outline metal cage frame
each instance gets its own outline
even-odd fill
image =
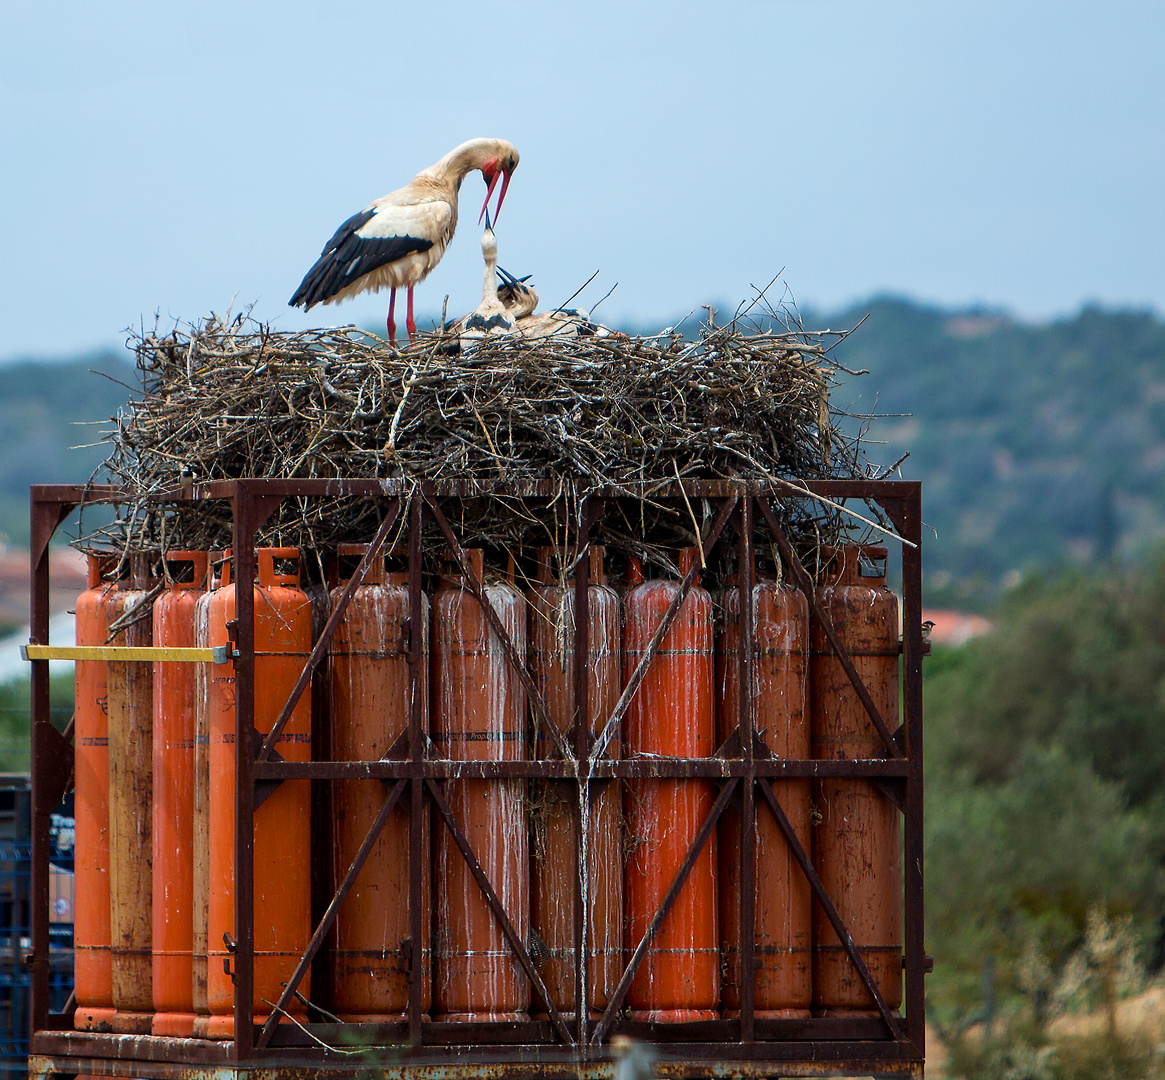
[[[610,1076],[613,1066],[609,1037],[617,1032],[652,1042],[661,1077],[837,1075],[922,1076],[925,1050],[923,903],[923,825],[921,539],[921,487],[917,482],[860,480],[788,482],[692,481],[588,491],[578,504],[577,541],[581,551],[607,498],[706,499],[715,504],[715,519],[702,537],[702,552],[709,555],[733,519],[739,543],[741,643],[753,641],[753,549],[760,525],[776,543],[884,744],[882,756],[863,760],[786,760],[773,758],[752,725],[752,694],[742,694],[737,734],[711,758],[604,759],[601,755],[695,579],[699,563],[688,572],[598,738],[576,722],[572,741],[549,722],[545,704],[468,562],[441,503],[485,496],[554,499],[559,485],[413,481],[244,479],[197,484],[155,496],[160,504],[205,499],[230,501],[238,582],[255,578],[257,531],[285,498],[343,497],[379,500],[385,509],[381,525],[336,605],[271,733],[255,730],[254,593],[238,589],[236,647],[235,1041],[223,1042],[72,1031],[71,1012],[49,1013],[48,920],[49,815],[70,782],[74,757],[68,729],[61,734],[50,724],[48,660],[32,662],[32,1024],[30,1072],[39,1077],[83,1074],[133,1077],[350,1075],[373,1069],[383,1076],[407,1078]],[[506,1023],[442,1023],[422,1019],[420,950],[410,964],[408,1019],[384,1025],[295,1025],[253,1022],[253,828],[240,826],[284,779],[323,781],[358,778],[384,781],[387,795],[376,821],[323,914],[276,1008],[288,1006],[391,811],[402,804],[410,815],[410,940],[421,942],[421,810],[427,799],[463,855],[549,1019]],[[557,1008],[444,796],[445,781],[457,778],[556,779],[587,787],[619,778],[702,778],[720,785],[717,798],[643,938],[636,944],[602,1018],[589,1019],[586,1002],[587,923],[582,889],[575,889],[576,1010],[568,1016]],[[410,612],[421,611],[422,526],[435,522],[526,691],[533,717],[546,725],[560,756],[557,760],[475,761],[440,760],[422,732],[418,683],[423,635],[411,633],[409,737],[397,756],[374,762],[285,762],[274,752],[275,742],[311,678],[353,593],[395,526],[407,535]],[[741,807],[741,971],[753,970],[755,876],[756,813],[771,813],[874,1002],[877,1018],[756,1019],[753,979],[741,978],[741,1017],[681,1024],[630,1022],[620,1011],[633,976],[725,806],[736,795]],[[773,780],[797,777],[865,778],[903,812],[905,1015],[889,1009],[771,789]],[[772,499],[872,500],[883,510],[902,538],[902,722],[891,732],[819,605],[810,580],[778,522]],[[126,501],[126,490],[112,486],[38,485],[31,488],[31,644],[49,645],[49,542],[60,523],[79,505]],[[575,624],[575,702],[587,702],[588,559],[578,558],[573,573]],[[741,686],[752,686],[753,649],[740,647]],[[581,860],[584,823],[575,813],[575,835]]]

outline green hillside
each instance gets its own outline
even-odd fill
[[[0,365],[0,536],[16,546],[28,544],[29,485],[36,483],[85,482],[106,454],[102,447],[81,447],[99,440],[110,416],[130,397],[126,387],[93,372],[103,372],[132,387],[137,384],[136,374],[127,352],[124,359],[110,353],[71,361],[36,362],[24,361]]]
[[[1165,535],[1165,323],[1148,313],[1085,309],[1073,318],[1039,326],[1021,325],[995,313],[952,313],[895,300],[879,300],[830,318],[833,326],[853,325],[869,312],[869,320],[838,350],[845,365],[870,371],[834,393],[834,402],[855,412],[907,413],[911,416],[875,421],[869,431],[871,458],[887,465],[909,450],[901,475],[924,481],[924,520],[938,532],[927,537],[928,602],[985,602],[1025,570],[1103,564],[1114,557],[1139,559]]]
[[[867,436],[870,459],[887,465],[909,450],[901,475],[924,481],[924,518],[938,533],[925,538],[928,602],[983,607],[1026,570],[1099,565],[1115,557],[1137,560],[1165,535],[1165,323],[1151,314],[1086,308],[1075,317],[1043,325],[1024,325],[992,311],[947,311],[894,299],[877,299],[842,313],[803,313],[806,326],[848,327],[870,317],[836,352],[844,365],[870,371],[835,390],[834,403],[855,413],[912,414],[873,421]],[[0,401],[0,531],[17,544],[27,538],[27,489],[29,482],[84,481],[101,456],[99,451],[67,448],[96,440],[102,427],[72,426],[72,422],[106,419],[128,396],[127,389],[87,371],[97,367],[132,385],[136,380],[127,354],[68,363],[0,365],[5,392]]]

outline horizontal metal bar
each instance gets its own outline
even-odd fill
[[[756,760],[750,765],[741,759],[689,758],[655,758],[651,759],[598,760],[590,770],[590,780],[674,778],[719,779],[756,777],[773,779],[811,777],[889,779],[910,777],[910,763],[892,759]],[[474,761],[427,759],[418,762],[396,759],[367,762],[257,762],[254,767],[255,780],[311,779],[316,780],[370,779],[391,780],[410,777],[441,779],[532,779],[578,781],[574,764],[562,761]]]
[[[218,646],[213,648],[145,646],[62,646],[29,644],[20,646],[21,658],[26,661],[40,660],[103,661],[128,662],[205,662],[225,665],[231,658],[230,646]]]
[[[578,1063],[568,1047],[551,1043],[514,1042],[514,1038],[550,1033],[549,1022],[526,1022],[512,1025],[424,1023],[425,1042],[418,1047],[365,1044],[363,1036],[393,1035],[399,1025],[305,1025],[315,1036],[338,1035],[321,1040],[351,1053],[349,1063],[330,1053],[324,1066],[319,1046],[292,1025],[280,1025],[276,1037],[280,1044],[255,1054],[255,1065],[289,1059],[288,1051],[297,1052],[293,1061],[314,1074],[349,1068],[389,1067],[407,1058],[410,1066],[429,1063],[445,1066],[445,1077],[474,1077],[484,1062]],[[710,1021],[699,1024],[652,1025],[620,1022],[613,1031],[649,1040],[662,1061],[678,1059],[706,1065],[699,1075],[709,1075],[706,1063],[729,1059],[738,1062],[850,1061],[867,1065],[851,1071],[867,1076],[873,1064],[920,1059],[911,1043],[901,1040],[854,1037],[882,1023],[858,1018],[793,1021],[756,1020],[758,1041],[751,1045],[732,1041],[727,1034],[737,1021]],[[79,1071],[113,1075],[156,1076],[150,1067],[166,1061],[186,1065],[186,1077],[220,1075],[232,1044],[205,1040],[63,1032],[33,1036],[32,1053],[50,1068],[35,1068],[34,1073]],[[787,1039],[765,1037],[782,1029],[801,1036]],[[709,1027],[724,1031],[723,1040],[707,1039]],[[607,1047],[595,1048],[599,1061],[611,1059]],[[697,1028],[706,1029],[702,1040],[688,1038]],[[316,1052],[310,1056],[304,1053],[310,1045]]]
[[[409,494],[416,484],[409,478],[359,479],[301,479],[247,478],[196,483],[153,494],[150,501],[163,502],[233,499],[238,486],[245,486],[253,495],[322,497],[391,497]],[[916,497],[922,485],[917,481],[839,479],[835,480],[747,481],[747,489],[757,495],[797,499],[800,488],[808,498],[818,495],[833,499],[905,499]],[[558,481],[492,481],[436,480],[426,486],[437,497],[516,496],[554,498],[562,493]],[[114,485],[32,484],[31,496],[39,502],[68,504],[122,501],[136,495],[127,488]],[[587,489],[589,496],[600,498],[654,498],[677,496],[681,486],[669,481],[612,485]],[[745,491],[745,482],[734,480],[684,480],[681,490],[698,497],[720,498]]]

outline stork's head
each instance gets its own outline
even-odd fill
[[[487,190],[479,220],[479,224],[485,216],[492,196],[500,177],[502,181],[496,207],[493,213],[493,218],[496,223],[512,175],[518,164],[519,158],[518,152],[514,146],[503,140],[497,140],[496,145],[497,151],[481,163],[480,168],[487,185]]]
[[[497,272],[501,282],[497,290],[499,299],[514,318],[522,318],[531,314],[536,310],[539,300],[539,296],[533,287],[527,284],[531,275],[521,278],[517,278],[499,266]]]
[[[482,237],[482,250],[484,259],[488,263],[496,263],[498,247],[496,237],[491,224],[488,212],[483,211],[485,218],[485,230]]]

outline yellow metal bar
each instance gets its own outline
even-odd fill
[[[21,655],[23,660],[97,660],[126,662],[130,661],[207,662],[218,664],[226,663],[230,657],[229,647],[225,646],[209,648],[156,647],[102,646],[58,646],[29,644],[21,647]]]

